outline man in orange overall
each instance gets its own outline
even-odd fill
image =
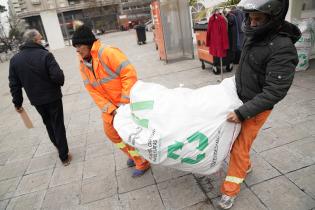
[[[285,21],[285,17],[288,9],[289,4],[288,0],[242,0],[238,6],[245,12],[245,17],[242,28],[245,35],[245,42],[243,46],[241,58],[239,67],[235,75],[237,92],[239,97],[244,103],[241,107],[228,114],[227,120],[231,122],[238,123],[242,122],[242,127],[239,135],[232,147],[230,160],[226,178],[221,187],[222,195],[219,205],[222,209],[228,209],[232,207],[234,200],[240,191],[240,186],[247,174],[251,171],[250,152],[251,146],[261,128],[269,116],[274,105],[284,98],[292,83],[298,59],[294,43],[300,38],[301,34],[298,28],[292,24]]]
[[[124,143],[113,126],[113,119],[115,115],[115,110],[122,104],[129,104],[129,92],[137,80],[137,77],[135,69],[128,60],[126,56],[118,49],[113,47],[104,47],[100,41],[96,39],[90,28],[84,25],[79,25],[75,31],[72,38],[72,43],[79,55],[80,63],[80,72],[85,86],[94,101],[101,110],[105,133],[110,140],[129,157],[127,164],[130,167],[136,166],[131,176],[136,177],[143,175],[150,167],[149,162],[140,156],[134,148]]]

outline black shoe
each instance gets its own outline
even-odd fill
[[[227,72],[231,72],[233,69],[233,64],[229,64],[231,65],[226,66],[226,70]]]
[[[69,152],[67,159],[63,161],[62,160],[62,164],[65,166],[68,166],[72,160],[72,156]]]

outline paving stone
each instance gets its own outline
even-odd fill
[[[115,160],[116,170],[120,170],[123,169],[128,168],[127,164],[126,163],[128,159],[128,156],[124,154],[124,153],[120,151],[121,152],[114,152]]]
[[[0,155],[0,166],[4,166],[7,161],[12,153],[14,151],[3,151],[5,152],[1,152]]]
[[[252,172],[247,175],[245,181],[246,184],[250,186],[254,184],[256,184],[275,177],[280,175],[280,173],[267,162],[257,154],[256,155],[252,155],[251,158],[252,168],[253,168]]]
[[[132,169],[128,168],[127,169],[123,169],[116,172],[117,176],[118,185],[119,193],[122,193],[127,192],[145,187],[151,185],[155,183],[152,174],[151,169],[147,171],[146,172],[145,174],[140,177],[134,178],[130,175],[132,175]]]
[[[255,195],[255,194],[248,189],[247,188],[243,188],[240,192],[235,201],[232,208],[230,209],[237,210],[267,210],[268,208],[262,203],[260,201]],[[213,204],[215,207],[215,209],[220,209],[218,205],[218,203],[220,199],[220,197],[217,198],[212,200]]]
[[[117,184],[116,177],[111,175],[101,178],[97,177],[95,178],[85,179],[83,183],[82,182],[81,200],[81,204],[88,203],[113,196],[113,195],[117,194]]]
[[[0,167],[0,181],[3,180],[11,178],[19,177],[23,175],[25,171],[28,166],[29,162],[29,160],[22,160],[24,161],[20,161],[9,163],[4,166]]]
[[[127,210],[122,204],[120,200],[118,200],[118,196],[117,195],[115,196],[101,200],[84,205],[87,209],[92,210]]]
[[[85,147],[86,145],[86,135],[82,134],[84,135],[74,136],[68,136],[67,139],[68,147],[69,147],[71,151],[75,148],[80,147]]]
[[[104,156],[93,158],[95,159],[88,160],[84,162],[83,179],[91,178],[96,177],[113,176],[114,178],[115,174],[115,164],[114,160],[113,155],[106,155],[108,156]]]
[[[314,165],[307,167],[293,172],[286,175],[291,181],[295,184],[303,191],[309,195],[312,196],[313,199],[315,199],[315,165]]]
[[[307,129],[310,134],[314,136],[315,135],[315,131],[314,126],[315,122],[314,117],[315,115],[313,114],[312,116],[313,118],[309,120],[307,120],[303,122],[299,123],[302,125],[300,126],[303,126]]]
[[[54,153],[54,154],[58,155],[58,154],[57,150],[51,142],[47,143],[41,143],[37,149],[35,154],[34,157],[37,157],[50,154],[50,153]]]
[[[6,180],[0,182],[0,200],[2,200],[13,197],[14,193],[16,190],[19,183],[21,179],[21,177],[17,177],[19,178],[15,178]]]
[[[63,185],[69,183],[82,180],[83,167],[83,163],[77,163],[75,164],[71,164],[65,167],[63,166],[55,169],[53,173],[51,181],[49,187],[54,187],[59,185]]]
[[[186,207],[180,210],[214,210],[215,208],[210,201],[204,201],[199,203],[198,203],[188,207]]]
[[[315,143],[314,138],[308,138],[286,145],[270,150],[261,153],[261,156],[280,171],[280,172],[285,173],[304,167],[315,163],[315,149],[314,151]]]
[[[37,209],[39,210],[40,208],[45,195],[46,191],[39,191],[41,192],[37,192],[29,194],[28,194],[11,199],[6,209],[7,210],[20,210],[33,209]]]
[[[164,204],[167,210],[168,209],[181,209],[185,207],[191,206],[207,199],[194,178],[192,175],[188,175],[183,177],[176,179],[169,180],[158,184],[158,188],[162,198]]]
[[[36,150],[36,147],[32,146],[30,147],[24,147],[18,148],[12,153],[7,162],[8,163],[24,160],[31,159],[33,156]]]
[[[7,206],[10,200],[8,199],[9,200],[4,200],[0,201],[0,209],[4,209],[2,210],[6,209]]]
[[[311,134],[308,129],[304,126],[300,124],[296,124],[298,125],[291,125],[291,126],[271,128],[267,130],[260,132],[257,138],[254,142],[253,147],[255,151],[260,152],[283,145],[290,143],[294,141],[302,139],[310,136]]]
[[[191,173],[187,172],[181,171],[174,169],[163,166],[157,165],[153,165],[152,168],[153,175],[157,183],[158,183],[171,179],[175,179],[179,177],[185,176],[186,175]]]
[[[17,196],[29,193],[43,190],[47,189],[50,181],[53,170],[54,169],[48,169],[48,170],[35,173],[29,175],[23,176],[21,181],[15,193],[15,196]]]
[[[156,185],[151,185],[138,190],[131,191],[120,195],[121,202],[123,203],[124,209],[137,210],[149,210],[147,209],[154,210],[161,210],[165,209],[165,208],[162,202]]]
[[[282,176],[256,185],[252,187],[253,192],[257,195],[262,202],[270,209],[275,210],[308,210],[315,207],[315,200],[314,200],[303,192],[295,185],[291,182],[290,182],[286,177]]]
[[[87,145],[100,144],[101,144],[108,140],[106,139],[105,134],[103,130],[99,130],[91,133],[88,133],[87,138]],[[97,117],[101,118],[99,111],[98,110],[99,116]]]
[[[95,158],[99,156],[104,156],[109,155],[113,153],[112,142],[108,141],[100,144],[95,144],[87,146],[86,155],[85,160],[90,160]]]
[[[46,210],[67,209],[73,206],[75,206],[79,205],[80,199],[80,195],[81,183],[79,182],[76,182],[72,183],[56,187],[48,189],[44,200],[42,205],[42,209]]]
[[[68,206],[64,208],[61,208],[61,210],[90,210],[90,209],[84,206],[80,205],[70,205],[72,206]]]
[[[67,133],[72,136],[75,136],[85,134],[87,131],[87,129],[83,123],[82,125],[74,127],[75,126],[69,127],[67,129]]]
[[[36,147],[36,149],[41,142],[43,140],[40,137],[41,134],[38,132],[33,132],[35,133],[27,134],[26,135],[24,133],[23,138],[24,136],[25,135],[25,138],[21,139],[16,144],[19,148],[24,147]],[[32,136],[35,135],[37,136]],[[34,126],[36,126],[35,124]]]
[[[35,172],[52,168],[54,168],[56,163],[57,159],[59,159],[56,154],[49,154],[47,155],[46,155],[38,157],[31,159],[30,163],[26,172],[26,174],[34,173]]]
[[[8,137],[3,138],[5,139],[1,139],[0,144],[0,151],[1,153],[9,151],[14,151],[16,146],[16,144]]]

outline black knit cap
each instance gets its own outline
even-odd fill
[[[74,31],[72,38],[72,45],[74,46],[79,44],[88,45],[92,46],[94,42],[96,39],[90,28],[84,25],[83,25],[79,27]]]

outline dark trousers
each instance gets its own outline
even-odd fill
[[[62,100],[60,99],[58,100],[48,104],[40,105],[35,105],[35,107],[41,116],[46,127],[49,137],[51,141],[57,149],[59,153],[59,158],[63,161],[67,159],[69,150],[68,149],[66,134],[64,123],[63,107]]]

